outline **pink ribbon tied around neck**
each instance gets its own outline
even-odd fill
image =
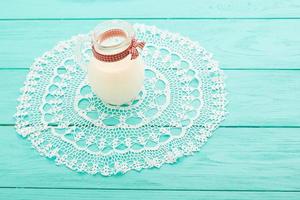
[[[139,51],[136,49],[138,48],[142,50],[144,48],[145,44],[145,42],[141,41],[143,42],[139,42],[137,39],[133,38],[130,46],[128,50],[131,55],[131,60],[136,59],[139,55]]]

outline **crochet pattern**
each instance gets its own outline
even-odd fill
[[[208,52],[197,43],[177,34],[161,30],[153,26],[148,26],[141,24],[135,24],[136,38],[147,43],[142,54],[145,64],[145,74],[144,87],[138,98],[127,104],[116,106],[103,103],[92,91],[87,82],[85,67],[92,55],[90,34],[74,36],[69,40],[61,42],[51,50],[35,60],[30,69],[19,99],[16,116],[16,129],[19,134],[27,138],[41,155],[51,158],[55,158],[56,163],[65,165],[71,169],[92,174],[100,173],[105,176],[126,172],[130,170],[140,170],[144,168],[160,167],[165,163],[173,163],[180,157],[198,151],[224,118],[225,114],[226,98],[224,87],[224,76],[217,63]]]

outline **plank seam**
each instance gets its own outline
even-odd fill
[[[221,68],[222,70],[227,71],[300,71],[300,68]],[[0,70],[3,71],[23,70],[25,71],[31,69],[28,67],[0,67]]]
[[[148,18],[142,17],[110,17],[90,18],[79,18],[65,17],[63,18],[0,18],[0,21],[54,21],[58,20],[61,21],[63,20],[68,21],[85,20],[83,21],[100,20],[111,20],[115,19],[132,20],[299,20],[300,18],[300,17],[146,17]]]
[[[218,127],[221,128],[297,128],[295,129],[300,128],[300,126],[290,125],[222,125]],[[15,125],[16,124],[8,123],[2,123],[4,124],[0,124],[0,128],[1,126],[6,127],[14,127]],[[54,126],[55,128],[55,125],[48,125],[50,126]],[[196,125],[194,125],[194,127],[199,127]]]
[[[271,190],[262,190],[256,189],[242,190],[236,189],[238,190],[231,189],[225,190],[227,189],[180,189],[182,188],[176,189],[167,189],[161,188],[163,189],[147,188],[83,188],[55,187],[20,187],[2,186],[4,187],[0,187],[0,189],[25,189],[44,190],[93,190],[112,191],[162,191],[179,192],[183,192],[181,191],[188,192],[253,192],[257,193],[274,192],[283,193],[281,192],[288,193],[296,193],[300,192],[300,190],[275,190],[277,189]]]

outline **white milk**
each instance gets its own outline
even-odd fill
[[[136,59],[131,60],[131,55],[128,55],[126,58],[116,62],[105,62],[98,60],[93,56],[88,67],[88,80],[94,92],[105,102],[110,104],[119,105],[126,103],[136,98],[143,86],[144,76],[144,65],[143,61],[139,55]]]
[[[144,78],[144,64],[141,56],[131,60],[131,53],[128,56],[121,60],[114,62],[107,62],[99,60],[93,56],[92,57],[87,68],[88,81],[92,89],[102,101],[110,104],[119,105],[126,103],[136,98],[143,86]],[[109,21],[102,25],[95,30],[93,43],[96,52],[106,55],[112,55],[123,51],[127,49],[134,34],[131,25],[123,21]],[[101,42],[101,45],[98,40],[99,32],[101,37],[101,28],[103,29],[109,27],[117,27],[121,24],[122,29],[126,32],[127,36],[123,37],[108,38]]]

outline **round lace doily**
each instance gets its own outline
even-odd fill
[[[65,165],[71,169],[92,174],[100,173],[105,176],[126,172],[132,169],[139,170],[144,168],[159,167],[166,163],[173,163],[180,157],[191,154],[199,149],[224,118],[226,101],[224,87],[223,73],[207,51],[198,44],[185,37],[150,26],[136,24],[135,27],[137,39],[147,42],[142,55],[146,65],[144,87],[137,99],[125,105],[115,106],[103,103],[92,91],[86,80],[85,65],[91,56],[90,41],[90,34],[74,36],[69,40],[61,42],[54,48],[35,60],[29,72],[19,100],[16,116],[16,129],[19,134],[27,138],[41,155],[51,158],[55,158],[56,163]]]

